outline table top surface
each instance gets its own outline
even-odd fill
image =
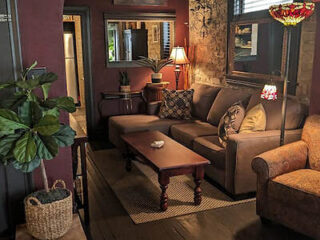
[[[142,90],[137,90],[133,91],[127,92],[114,91],[110,91],[102,92],[103,95],[113,95],[117,96],[122,95],[139,94],[141,94]]]
[[[160,132],[158,131],[147,131],[145,132],[130,133],[128,134],[122,135],[122,138],[126,143],[140,154],[160,171],[163,170],[184,168],[205,165],[209,164],[209,161],[203,157],[184,146]],[[159,141],[161,140],[165,142],[163,147],[159,149],[150,147],[150,144],[154,141]]]

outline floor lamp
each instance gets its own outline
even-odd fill
[[[314,11],[315,7],[315,3],[300,3],[297,2],[293,3],[279,5],[271,6],[269,10],[270,15],[276,20],[284,24],[287,35],[287,39],[286,64],[284,82],[283,92],[282,113],[281,131],[280,140],[280,146],[284,145],[285,129],[286,116],[287,108],[287,96],[288,80],[290,64],[290,54],[292,34],[292,28],[296,26],[296,25],[312,15]],[[260,97],[269,100],[277,100],[277,89],[275,85],[265,85]]]
[[[170,58],[176,66],[175,71],[174,69],[176,80],[176,90],[178,90],[179,80],[181,72],[181,65],[184,65],[189,63],[189,61],[186,55],[185,51],[183,47],[174,47],[172,50],[170,57]]]

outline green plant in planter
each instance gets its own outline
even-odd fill
[[[150,69],[154,72],[151,76],[152,82],[155,83],[160,83],[162,79],[162,73],[160,73],[160,70],[169,64],[171,64],[173,61],[170,59],[164,59],[160,60],[148,58],[143,56],[138,57],[141,58],[136,62],[140,65],[146,67]]]
[[[4,165],[11,164],[17,169],[26,173],[31,172],[40,166],[45,192],[49,193],[48,182],[45,167],[44,160],[50,160],[57,156],[60,147],[65,147],[73,144],[75,133],[69,126],[60,123],[59,119],[60,111],[65,111],[72,114],[76,109],[72,97],[63,97],[49,98],[49,91],[52,83],[57,79],[57,75],[53,73],[47,73],[28,80],[27,76],[30,70],[36,66],[36,61],[32,66],[25,70],[18,81],[13,81],[0,84],[0,90],[6,88],[15,88],[18,90],[8,99],[1,101],[0,106],[0,160]]]
[[[130,79],[129,79],[127,71],[119,71],[120,76],[119,80],[120,86],[129,86],[130,84]]]
[[[142,66],[146,67],[150,69],[155,73],[159,73],[161,69],[168,65],[172,63],[172,60],[170,59],[161,59],[161,60],[149,58],[143,56],[139,56],[140,59],[138,60],[137,61],[138,64]]]

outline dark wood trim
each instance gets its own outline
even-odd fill
[[[81,17],[82,36],[83,58],[84,71],[85,87],[86,111],[87,128],[88,138],[93,139],[95,135],[94,130],[95,113],[94,102],[94,90],[93,86],[92,65],[92,52],[91,29],[91,18],[90,11],[89,7],[79,6],[64,6],[64,14],[69,15],[80,15]]]
[[[104,19],[107,20],[149,20],[168,21],[175,21],[176,19],[176,13],[174,12],[152,13],[131,12],[125,12],[127,13],[119,12],[117,13],[104,13]]]

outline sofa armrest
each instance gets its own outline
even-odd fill
[[[228,191],[234,192],[234,194],[238,194],[245,193],[249,191],[256,191],[256,174],[252,171],[251,163],[254,157],[262,153],[279,147],[280,143],[280,130],[271,130],[269,131],[251,133],[245,133],[230,135],[227,141],[226,154],[226,167],[225,186]],[[286,143],[294,142],[301,139],[302,128],[295,130],[287,130],[285,136]]]
[[[306,168],[308,153],[308,148],[305,142],[301,140],[287,145],[285,145],[267,152],[263,153],[256,157],[254,159],[252,163],[252,167],[262,181],[266,181],[280,175],[300,169]]]
[[[153,102],[149,102],[147,105],[147,114],[150,115],[157,115],[159,112],[161,104],[161,101],[155,101]]]

